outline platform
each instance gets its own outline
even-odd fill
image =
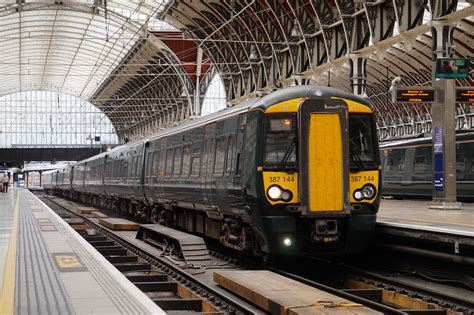
[[[165,314],[162,310],[128,280],[65,222],[43,203],[26,189],[14,188],[6,194],[0,193],[0,314],[149,314]]]
[[[426,200],[382,200],[377,219],[377,223],[381,225],[433,232],[466,237],[474,238],[474,204],[464,204],[461,210],[441,210],[429,209],[430,201]]]

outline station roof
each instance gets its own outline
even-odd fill
[[[201,100],[213,75],[218,72],[223,79],[230,105],[279,87],[300,84],[328,85],[351,92],[349,61],[359,57],[367,58],[367,98],[377,112],[377,121],[382,137],[398,136],[428,129],[431,118],[428,104],[399,106],[392,103],[388,89],[392,80],[398,76],[402,85],[431,85],[432,54],[431,21],[435,19],[453,26],[454,57],[472,57],[474,48],[474,9],[469,3],[453,0],[405,1],[364,0],[273,1],[237,0],[233,1],[149,0],[5,0],[0,3],[0,95],[26,90],[51,90],[79,96],[98,106],[111,120],[122,139],[165,127],[199,113],[196,98]],[[459,105],[459,114],[467,119],[471,112],[467,106]],[[458,85],[473,86],[471,78],[457,81]]]

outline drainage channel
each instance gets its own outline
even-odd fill
[[[77,214],[51,199],[44,197],[39,197],[54,211],[67,222],[87,241],[115,267],[122,273],[136,286],[161,308],[169,314],[240,314],[256,314],[255,310],[232,300],[209,287],[204,283],[183,272],[166,261],[159,258],[150,256],[107,230],[85,217]]]

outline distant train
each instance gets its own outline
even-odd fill
[[[126,214],[146,222],[156,222],[220,240],[222,244],[238,250],[260,255],[283,255],[307,252],[338,254],[361,251],[367,244],[373,232],[380,199],[380,157],[373,111],[365,100],[332,88],[312,86],[299,86],[279,90],[262,97],[161,132],[147,139],[124,145],[77,163],[64,170],[43,173],[43,185],[47,191]]]
[[[383,170],[383,194],[393,196],[398,198],[407,197],[414,197],[431,198],[433,193],[433,175],[432,148],[431,137],[425,137],[406,140],[394,141],[381,144],[381,150]],[[466,200],[474,200],[474,133],[470,132],[456,134],[457,186],[457,194],[459,199]]]

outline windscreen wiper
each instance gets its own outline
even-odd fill
[[[352,149],[350,149],[350,161],[356,163],[358,169],[362,170],[366,168],[366,166],[365,162],[361,159],[360,155],[362,152],[358,149],[358,145],[357,144],[354,140],[350,140],[350,142],[353,146],[352,145]]]
[[[280,160],[280,165],[283,169],[284,164],[286,163],[290,156],[293,151],[294,148],[296,144],[296,138],[294,137],[288,148],[285,153],[281,161]]]

